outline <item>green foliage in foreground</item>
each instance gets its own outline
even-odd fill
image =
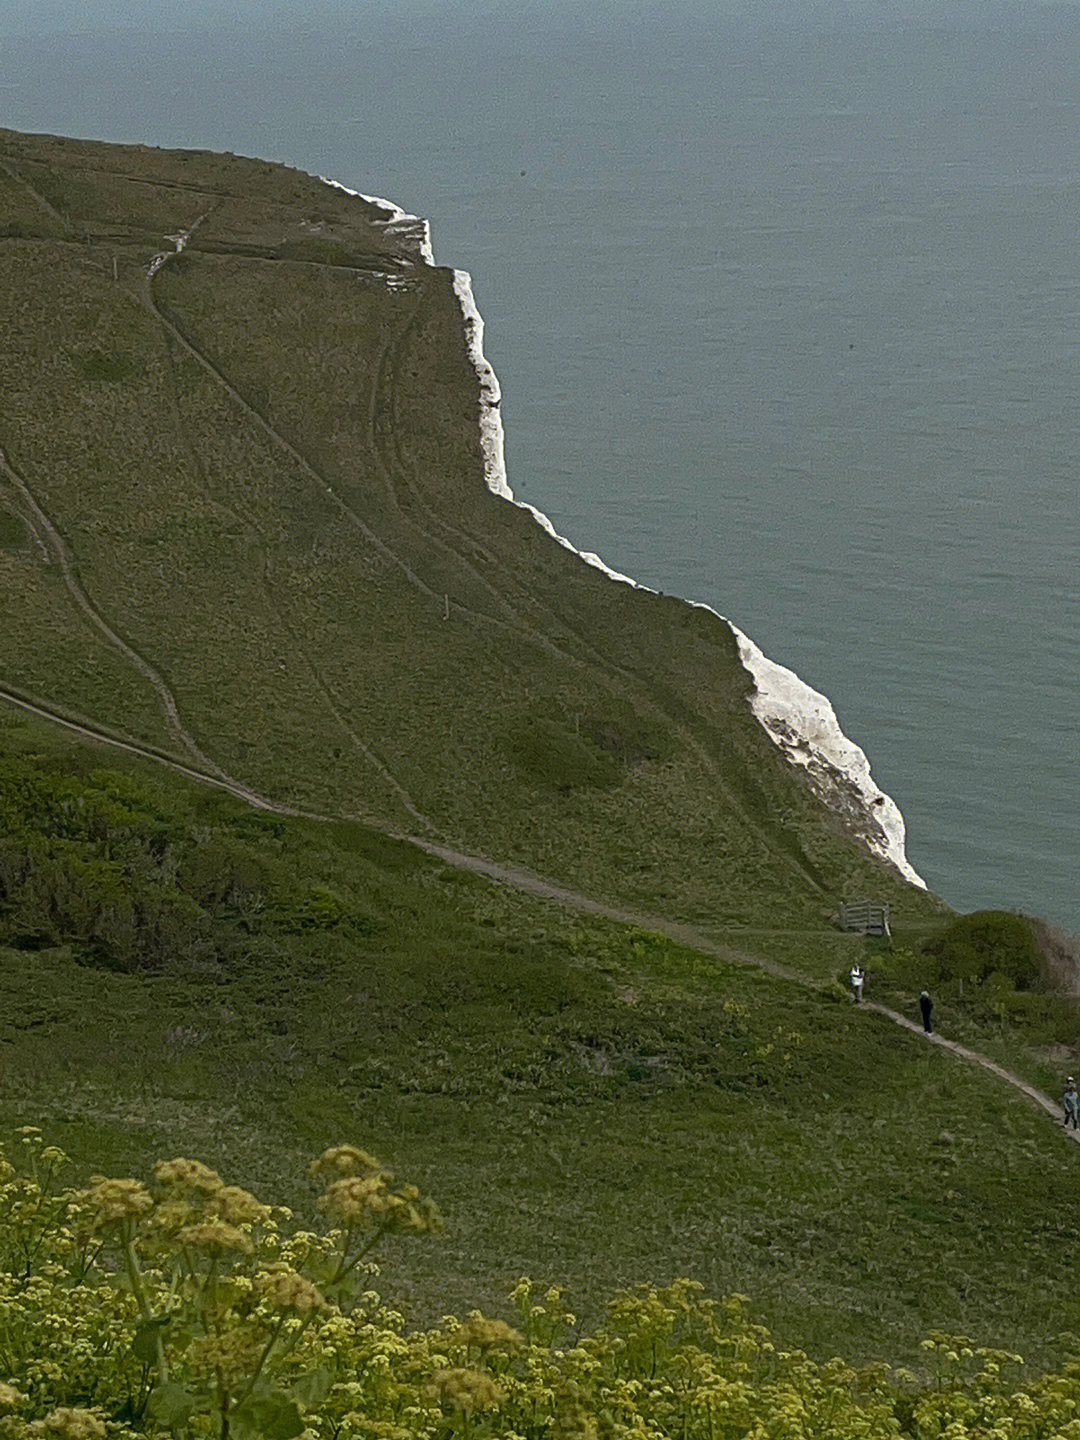
[[[371,1287],[370,1252],[389,1231],[426,1234],[441,1227],[437,1212],[411,1185],[399,1185],[371,1156],[351,1145],[334,1146],[309,1168],[321,1187],[319,1229],[299,1230],[287,1209],[270,1207],[193,1159],[158,1162],[152,1183],[97,1177],[81,1188],[60,1188],[66,1157],[31,1127],[23,1132],[24,1171],[0,1160],[0,1354],[7,1381],[0,1384],[0,1433],[12,1440],[102,1440],[147,1435],[245,1440],[397,1440],[500,1436],[508,1440],[744,1440],[913,1436],[920,1440],[1029,1440],[1080,1435],[1080,1360],[1070,1358],[1057,1373],[1023,1380],[1021,1357],[937,1331],[924,1341],[924,1376],[878,1363],[855,1368],[836,1358],[818,1366],[801,1352],[777,1350],[766,1329],[750,1322],[743,1295],[712,1302],[688,1280],[622,1291],[610,1301],[604,1323],[583,1331],[560,1289],[521,1279],[511,1292],[517,1327],[478,1311],[412,1332]]]

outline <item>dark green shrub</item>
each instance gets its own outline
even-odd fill
[[[940,933],[927,942],[925,950],[932,960],[936,979],[945,983],[960,982],[978,986],[994,975],[996,989],[1009,982],[1015,990],[1030,990],[1043,976],[1043,966],[1031,921],[1016,913],[1000,911],[983,911],[957,917],[948,923]]]
[[[561,792],[582,788],[606,789],[615,787],[621,779],[622,767],[611,753],[596,748],[585,738],[566,726],[541,718],[528,718],[507,736],[506,745],[511,758],[534,782]]]

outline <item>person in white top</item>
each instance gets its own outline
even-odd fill
[[[850,974],[850,979],[856,1003],[861,1003],[865,974],[861,967],[856,963],[851,967]]]

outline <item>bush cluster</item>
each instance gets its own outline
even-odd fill
[[[927,953],[932,957],[937,978],[947,982],[960,981],[978,985],[988,982],[1021,991],[1031,989],[1041,980],[1043,968],[1039,949],[1031,922],[1019,914],[1001,911],[980,911],[955,917],[926,946]]]
[[[908,1435],[921,1440],[1023,1440],[1080,1438],[1080,1360],[1024,1383],[1019,1356],[976,1346],[968,1338],[935,1332],[924,1343],[928,1377],[878,1364],[854,1368],[837,1359],[822,1364],[776,1347],[766,1330],[750,1321],[746,1296],[709,1301],[690,1280],[624,1291],[611,1299],[605,1324],[581,1334],[563,1291],[522,1279],[512,1290],[515,1324],[477,1312],[416,1332],[372,1288],[371,1250],[391,1230],[427,1235],[441,1228],[435,1207],[355,1145],[335,1145],[312,1164],[322,1225],[309,1230],[192,1158],[159,1162],[151,1182],[95,1177],[79,1188],[62,1186],[66,1157],[31,1128],[22,1132],[20,1168],[4,1160],[0,1189],[0,1376],[0,1434],[7,1440],[132,1440],[141,1436],[251,1440],[430,1440],[490,1436],[514,1440],[849,1440]]]
[[[0,764],[0,943],[27,950],[70,944],[81,961],[120,971],[204,973],[234,960],[257,930],[277,937],[345,927],[357,934],[367,921],[326,885],[299,886],[287,867],[277,864],[266,835],[192,824],[157,806],[137,782],[116,770],[98,769],[83,777],[39,766],[30,759],[5,756]]]

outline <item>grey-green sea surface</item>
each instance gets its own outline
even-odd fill
[[[0,115],[15,128],[259,154],[326,174],[431,218],[437,260],[472,270],[490,357],[502,382],[510,484],[578,545],[651,586],[716,606],[777,660],[826,693],[908,821],[908,856],[930,885],[957,907],[1018,906],[1080,929],[1080,511],[1076,470],[1080,441],[1080,8],[1019,3],[961,9],[756,7],[753,21],[713,7],[602,8],[583,21],[550,8],[462,2],[402,10],[143,7],[140,12],[21,4],[0,8]]]

